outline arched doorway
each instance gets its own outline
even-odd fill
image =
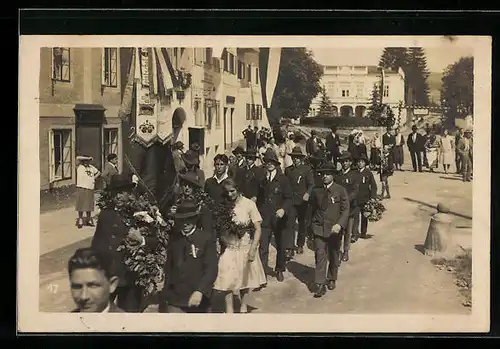
[[[355,111],[355,116],[358,117],[364,117],[366,112],[366,107],[364,106],[356,106]]]
[[[347,106],[342,106],[340,110],[341,117],[352,117],[353,115],[353,110],[352,106],[345,105]]]
[[[332,113],[333,117],[338,117],[338,107],[336,106],[332,106]]]
[[[179,135],[182,129],[183,125],[186,120],[186,114],[183,108],[180,107],[175,109],[173,114],[172,115],[172,140],[175,141]]]

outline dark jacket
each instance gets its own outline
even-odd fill
[[[312,170],[307,164],[303,164],[297,167],[293,165],[285,169],[285,175],[288,177],[293,195],[293,204],[297,206],[303,204],[303,197],[306,192],[311,195],[314,185],[314,177]]]
[[[109,311],[107,312],[112,313],[124,313],[126,312],[113,303],[110,303]],[[74,313],[80,312],[80,309],[75,309],[71,312]]]
[[[352,143],[351,147],[350,152],[354,161],[355,161],[360,158],[361,155],[363,155],[367,156],[367,148],[365,144],[357,144]]]
[[[349,215],[349,199],[345,188],[335,183],[334,182],[330,188],[320,187],[322,188],[314,188],[311,198],[312,212],[312,231],[314,235],[325,237],[329,237],[332,233],[331,229],[335,224],[339,224],[342,228],[346,228]]]
[[[189,299],[193,292],[198,291],[202,293],[205,299],[210,299],[213,286],[218,274],[218,261],[216,245],[210,234],[201,229],[197,228],[193,234],[187,237],[176,231],[171,235],[168,246],[167,263],[165,269],[166,277],[164,291],[165,298],[168,304],[179,307],[187,307]],[[192,244],[196,250],[196,259],[192,252]]]
[[[368,167],[365,167],[363,171],[359,171],[359,186],[357,198],[357,202],[360,208],[366,204],[369,200],[376,197],[377,193],[377,185],[373,174]]]
[[[278,222],[276,215],[277,210],[282,209],[285,211],[285,215],[290,212],[293,202],[293,195],[289,180],[284,174],[277,170],[275,177],[272,181],[267,181],[267,172],[260,182],[257,200],[257,206],[263,218],[262,226],[275,226]]]
[[[218,181],[213,177],[206,179],[204,189],[207,194],[213,199],[215,203],[221,203],[224,199],[224,189],[222,185],[223,181],[220,183],[216,182]]]
[[[306,150],[307,154],[315,154],[317,153],[325,147],[322,140],[318,137],[316,137],[316,141],[318,142],[314,142],[313,137],[310,137],[306,142]]]
[[[424,150],[425,140],[423,136],[421,134],[417,132],[415,142],[413,140],[413,133],[409,134],[406,142],[408,146],[410,152],[417,152],[422,151]]]
[[[339,137],[335,133],[335,137],[330,133],[329,133],[326,138],[326,147],[327,149],[334,158],[337,158],[340,154],[340,141]]]
[[[123,261],[124,255],[124,251],[117,251],[118,248],[128,234],[129,229],[125,224],[123,218],[118,211],[111,209],[106,209],[100,212],[95,232],[90,246],[97,251],[108,254],[112,258],[115,275],[119,277],[119,285],[124,286],[134,282],[134,277],[126,268]],[[146,238],[146,245],[151,248],[156,247],[158,240],[154,237]]]
[[[391,134],[385,133],[382,137],[382,145],[384,146],[389,145],[392,149],[396,144],[396,140],[395,136]]]
[[[254,165],[251,169],[245,168],[243,179],[242,183],[240,185],[240,189],[245,197],[250,199],[258,196],[259,184],[262,179],[266,173],[265,169],[259,166]]]
[[[347,192],[349,199],[349,203],[351,214],[351,216],[359,212],[358,210],[357,199],[359,188],[359,172],[351,169],[345,174],[342,170],[336,177],[335,182],[345,188]]]

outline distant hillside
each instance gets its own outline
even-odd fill
[[[430,102],[434,102],[435,103],[440,104],[440,90],[442,86],[442,80],[441,82],[442,74],[442,73],[431,72],[427,80],[429,87],[430,98]]]

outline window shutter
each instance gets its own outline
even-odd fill
[[[64,131],[63,146],[63,178],[71,178],[72,176],[72,172],[71,174],[72,168],[72,150],[71,152],[72,146],[71,147],[72,142],[71,131],[69,130],[65,132]]]
[[[101,58],[102,56],[101,65],[101,84],[102,86],[106,86],[106,48],[102,48],[101,51]]]
[[[117,86],[117,48],[112,48],[111,51],[110,74],[111,86]]]
[[[62,80],[66,81],[70,81],[70,48],[64,48],[62,52]]]
[[[252,67],[249,63],[248,68],[248,81],[250,82],[252,81],[251,77],[252,79]]]
[[[54,134],[52,130],[49,130],[48,134],[49,140],[49,183],[50,183],[54,182],[55,178],[55,172],[54,145],[54,141],[53,143],[54,138]]]
[[[53,79],[55,78],[54,69],[55,71],[54,56],[54,48],[52,48],[51,47],[50,52],[51,58],[50,56],[51,70],[50,75],[51,79]]]

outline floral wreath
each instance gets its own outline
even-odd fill
[[[255,227],[253,222],[243,223],[238,223],[234,221],[235,214],[234,212],[235,202],[225,200],[225,201],[214,206],[212,211],[214,216],[213,228],[218,234],[218,238],[222,246],[225,245],[236,239],[240,239],[246,232],[253,238],[255,231]]]
[[[383,214],[386,210],[385,206],[381,203],[381,201],[374,198],[372,198],[363,206],[362,211],[363,215],[369,219],[367,220],[374,222],[379,221],[382,217]]]
[[[126,267],[135,277],[135,285],[141,288],[145,297],[159,293],[163,288],[165,277],[164,267],[167,259],[167,252],[168,236],[172,228],[172,223],[164,220],[158,208],[149,201],[145,195],[136,196],[131,195],[126,199],[119,199],[112,193],[104,192],[98,200],[97,205],[101,210],[108,209],[114,209],[118,211],[127,227],[139,230],[142,236],[146,238],[151,237],[156,238],[158,242],[155,247],[147,246],[135,246],[128,243],[125,238],[116,250],[124,252],[124,263]]]

